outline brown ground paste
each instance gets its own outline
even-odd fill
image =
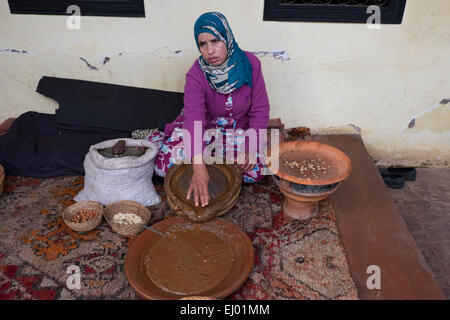
[[[165,291],[176,294],[189,295],[201,293],[213,288],[222,282],[232,270],[233,261],[233,257],[226,243],[215,234],[209,231],[203,230],[198,227],[185,228],[178,226],[173,226],[176,228],[169,229],[166,237],[162,237],[153,245],[148,250],[145,255],[144,265],[147,275],[157,287]]]

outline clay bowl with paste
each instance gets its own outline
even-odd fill
[[[348,156],[340,150],[326,144],[309,141],[290,141],[281,143],[277,149],[268,151],[267,165],[270,171],[274,174],[273,179],[285,197],[282,204],[284,212],[289,216],[301,220],[313,217],[318,213],[319,207],[318,203],[336,191],[344,180],[350,175],[352,169],[351,162]],[[274,159],[278,160],[277,164],[274,160]],[[278,155],[274,154],[278,151]]]
[[[182,227],[192,225],[200,226],[203,230],[211,232],[218,236],[227,246],[233,257],[233,261],[231,270],[225,278],[216,286],[206,291],[197,293],[196,296],[209,297],[215,299],[220,299],[228,296],[241,287],[248,278],[255,262],[255,255],[253,245],[247,234],[234,224],[222,218],[214,218],[206,222],[200,223],[195,223],[184,217],[177,216],[163,220],[151,226],[155,229],[163,233],[173,226],[178,226]],[[174,294],[163,290],[152,282],[146,273],[145,258],[147,251],[162,237],[151,231],[145,230],[133,241],[126,255],[125,262],[125,270],[129,283],[140,296],[145,299],[158,300],[171,300],[185,298],[193,295],[191,294],[182,295],[180,294]]]
[[[208,188],[210,199],[208,204],[204,207],[194,205],[193,194],[189,200],[186,197],[188,189],[193,173],[192,165],[188,164],[182,164],[180,165],[174,165],[170,167],[165,177],[164,186],[167,196],[167,201],[172,210],[179,216],[184,216],[195,222],[203,222],[215,217],[221,216],[232,208],[236,202],[240,193],[242,182],[242,175],[235,164],[216,164],[206,165],[210,179]]]

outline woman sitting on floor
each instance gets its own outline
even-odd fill
[[[269,118],[269,102],[259,59],[250,52],[242,51],[236,42],[226,19],[220,12],[210,12],[201,15],[194,24],[194,34],[196,43],[201,55],[194,63],[186,75],[184,98],[184,109],[174,122],[166,125],[164,133],[155,131],[148,139],[162,146],[156,158],[155,174],[164,177],[169,167],[184,157],[183,149],[178,147],[183,140],[183,128],[190,133],[190,147],[194,173],[188,190],[187,199],[193,194],[196,207],[200,202],[203,207],[209,202],[208,187],[209,177],[203,157],[204,148],[214,141],[214,137],[200,142],[201,147],[195,149],[194,138],[194,128],[195,122],[200,123],[202,139],[206,129],[219,129],[224,142],[223,154],[231,146],[232,152],[243,175],[244,182],[250,183],[259,181],[263,178],[261,171],[263,167],[258,154],[258,141],[255,148],[249,143],[233,136],[231,142],[228,130],[233,129],[242,135],[245,130],[254,129],[257,136],[260,129],[266,129]],[[238,146],[245,142],[245,154],[238,154],[237,149],[242,150],[243,146]]]

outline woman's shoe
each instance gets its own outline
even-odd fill
[[[407,167],[403,167],[401,168],[388,168],[389,173],[392,175],[399,175],[403,176],[404,179],[408,181],[415,181],[416,179],[416,170],[415,168]]]
[[[399,174],[392,174],[390,170],[386,168],[378,168],[380,174],[383,179],[384,183],[389,187],[399,189],[403,188],[405,184],[405,180],[403,175]]]
[[[402,189],[405,185],[405,180],[402,175],[394,175],[388,174],[390,175],[383,175],[382,173],[381,177],[382,176],[384,182],[388,187],[398,189]]]

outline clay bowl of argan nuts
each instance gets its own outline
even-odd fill
[[[103,206],[101,203],[93,201],[83,201],[74,204],[66,208],[63,212],[62,217],[65,223],[73,230],[79,232],[87,232],[92,230],[98,227],[102,221],[103,215]]]
[[[268,153],[270,158],[272,152],[279,152],[278,157],[274,154],[278,162],[273,162],[271,157],[268,162],[268,167],[273,174],[274,181],[285,196],[282,205],[285,213],[294,218],[303,220],[313,217],[318,213],[319,207],[318,202],[326,198],[338,189],[341,183],[350,175],[352,168],[350,158],[340,150],[326,144],[309,141],[291,141],[281,143],[277,149],[272,150]]]

